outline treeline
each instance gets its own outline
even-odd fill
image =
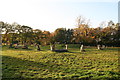
[[[1,29],[2,33],[2,44],[5,45],[9,45],[11,49],[12,48],[14,44],[20,45],[24,45],[24,48],[28,48],[29,45],[34,45],[38,46],[38,51],[40,48],[39,44],[40,45],[48,45],[57,43],[62,44],[80,44],[92,46],[96,46],[98,44],[103,45],[103,44],[107,46],[119,46],[120,35],[119,34],[119,25],[117,22],[116,24],[111,21],[109,22],[107,27],[103,28],[99,27],[95,28],[90,28],[88,24],[88,23],[83,21],[79,18],[77,22],[78,23],[76,28],[72,29],[60,28],[57,29],[53,32],[52,33],[48,31],[43,31],[39,29],[33,29],[33,28],[28,26],[22,25],[15,23],[11,24],[7,23],[1,21],[0,24]]]

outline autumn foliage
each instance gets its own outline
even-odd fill
[[[84,22],[86,21],[80,17],[77,21],[77,27],[72,29],[60,28],[56,29],[54,32],[44,31],[43,31],[39,29],[34,29],[28,26],[21,25],[16,23],[11,24],[0,21],[0,25],[2,32],[2,41],[3,45],[10,45],[11,48],[14,44],[20,44],[25,46],[32,45],[48,45],[56,43],[63,44],[82,44],[92,46],[94,46],[98,44],[103,44],[109,46],[120,46],[118,45],[119,41],[119,23],[115,24],[113,22],[111,26],[110,22],[109,25],[103,28],[100,27],[94,28],[89,27],[89,23],[88,21]]]

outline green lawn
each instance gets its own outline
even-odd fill
[[[18,49],[9,49],[5,46],[3,46],[2,51],[2,66],[3,78],[25,78],[21,80],[27,80],[25,79],[31,80],[31,78],[34,78],[36,80],[39,78],[47,80],[75,80],[79,79],[84,80],[119,80],[119,79],[118,75],[120,74],[118,68],[118,48],[109,47],[104,50],[98,50],[94,47],[86,48],[86,52],[79,52],[79,48],[75,47],[71,47],[67,49],[69,49],[69,52],[59,53],[53,52],[49,50],[49,46],[44,46],[42,47],[42,51],[36,51],[34,47],[29,47],[31,48],[30,50]],[[63,48],[59,46],[58,46],[58,48]]]

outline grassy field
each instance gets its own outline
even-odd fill
[[[2,66],[3,80],[6,78],[18,78],[22,80],[32,80],[30,79],[34,78],[34,80],[40,79],[51,80],[90,80],[119,80],[119,73],[120,75],[118,68],[118,48],[109,47],[103,50],[98,50],[94,47],[92,47],[86,48],[86,52],[79,52],[79,48],[75,46],[69,46],[69,52],[59,53],[50,51],[49,48],[49,46],[44,46],[42,47],[42,51],[36,51],[34,47],[30,47],[30,49],[29,50],[19,49],[9,49],[5,46],[3,46],[2,51]],[[61,48],[59,45],[58,48]]]

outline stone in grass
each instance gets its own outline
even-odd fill
[[[100,46],[102,45],[97,45],[97,49],[99,50],[103,50],[104,49]]]
[[[53,51],[55,50],[55,44],[51,45],[50,46],[50,50]]]
[[[80,50],[80,52],[85,52],[84,47],[85,46],[81,45]]]
[[[66,50],[68,50],[68,45],[66,43],[65,48],[66,46]]]

